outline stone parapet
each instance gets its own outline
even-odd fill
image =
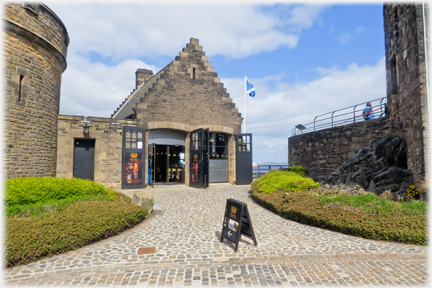
[[[371,141],[392,132],[389,117],[385,117],[346,125],[298,135],[288,138],[288,145],[289,157],[288,162],[290,166],[303,165],[307,170],[309,176],[323,182],[327,176],[355,154],[356,151],[361,149]]]

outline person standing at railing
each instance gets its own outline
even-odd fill
[[[372,106],[370,102],[367,102],[366,107],[363,112],[363,116],[365,120],[374,119],[374,114],[372,110]]]

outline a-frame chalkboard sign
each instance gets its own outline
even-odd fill
[[[238,243],[240,239],[241,235],[248,237],[254,241],[254,246],[257,246],[257,243],[246,203],[231,198],[227,200],[220,242],[223,242],[224,238],[234,243],[235,245],[234,251],[238,251]]]

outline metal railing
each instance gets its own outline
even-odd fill
[[[297,125],[292,131],[292,136],[305,133],[343,125],[364,121],[363,114],[364,109],[367,103],[371,102],[372,106],[372,110],[374,114],[374,119],[386,116],[387,111],[386,108],[386,103],[382,103],[386,97],[383,97],[344,108],[316,116],[313,122],[301,125]]]
[[[253,178],[254,180],[262,176],[268,172],[273,169],[288,168],[289,165],[287,164],[258,164],[257,167],[253,167],[252,171],[253,173]]]

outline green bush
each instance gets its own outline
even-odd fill
[[[126,229],[139,223],[145,218],[147,211],[139,206],[130,204],[130,198],[123,195],[118,198],[114,201],[103,201],[95,199],[87,201],[83,201],[73,202],[64,209],[53,216],[42,218],[6,218],[6,241],[5,253],[6,263],[8,267],[33,262],[48,257],[67,252],[117,234]]]
[[[252,185],[252,197],[261,205],[285,218],[306,224],[342,233],[371,239],[405,243],[419,245],[427,245],[427,235],[426,231],[427,219],[427,214],[426,210],[421,211],[417,210],[415,216],[407,216],[405,209],[380,209],[380,202],[374,200],[367,203],[371,209],[359,209],[349,205],[328,205],[332,203],[339,203],[341,202],[322,201],[321,196],[304,191],[293,193],[287,193],[279,190],[269,194],[259,193],[257,185]],[[343,195],[348,198],[353,196],[349,196]],[[419,205],[417,202],[413,205]]]
[[[288,171],[272,170],[261,177],[255,181],[258,191],[262,193],[271,193],[275,191],[284,191],[288,192],[308,190],[314,188],[319,187],[320,184],[307,177],[300,176],[298,173],[292,171]]]
[[[301,166],[289,166],[288,169],[288,171],[291,171],[296,173],[303,177],[306,177],[307,173],[307,171],[305,167]]]
[[[96,195],[103,195],[114,198],[114,192],[106,188],[101,184],[96,183],[90,180],[86,180],[75,178],[70,179],[51,177],[23,177],[6,180],[5,206],[26,205],[33,204],[39,202],[46,202],[52,200],[59,200],[77,196]]]

